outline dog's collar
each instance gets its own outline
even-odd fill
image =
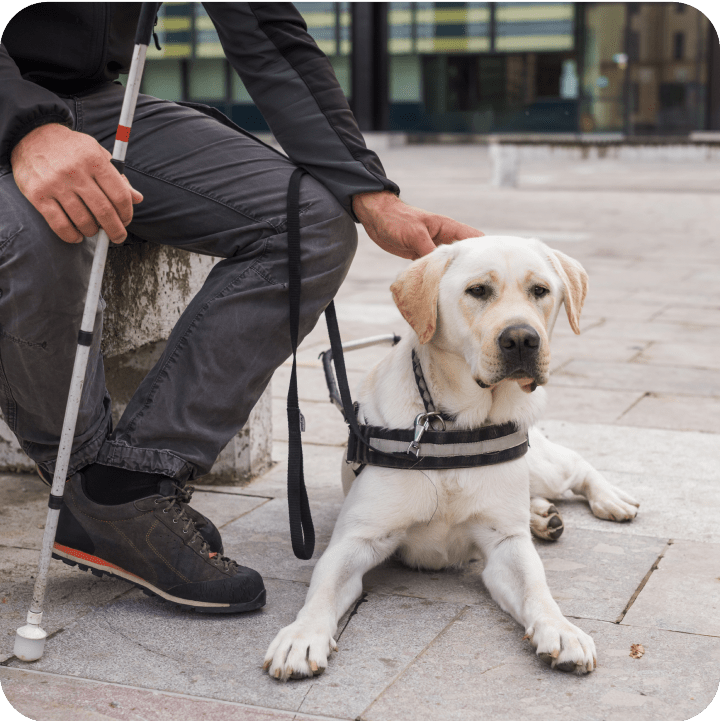
[[[502,463],[519,458],[527,452],[529,446],[527,432],[511,422],[468,430],[445,430],[445,421],[450,421],[454,418],[437,410],[430,393],[418,358],[412,350],[412,363],[416,383],[426,412],[417,415],[413,429],[390,429],[366,425],[358,417],[361,439],[350,429],[347,459],[349,463],[362,464],[356,474],[366,465],[410,469],[452,469],[477,467]],[[442,430],[433,429],[432,424],[437,419],[442,425]],[[355,403],[355,413],[359,416],[359,407]]]

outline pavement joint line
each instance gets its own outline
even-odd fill
[[[653,395],[651,392],[647,391],[643,393],[636,399],[615,419],[614,423],[618,423],[623,416],[624,416],[644,399]]]
[[[369,704],[356,718],[355,721],[365,721],[364,714],[370,710],[372,706],[380,700],[387,691],[393,687],[428,650],[439,639],[471,608],[471,605],[464,605],[453,618],[449,620],[445,627],[438,632],[413,659],[408,662],[406,666]]]
[[[652,574],[658,567],[660,562],[670,547],[674,543],[674,539],[669,539],[666,544],[665,548],[661,552],[648,571],[632,595],[624,609],[614,623],[616,624],[620,624],[649,580]]]
[[[268,496],[259,494],[239,493],[231,492],[227,491],[213,490],[209,487],[205,487],[196,489],[198,493],[211,493],[219,495],[239,496],[253,498],[263,498],[267,500],[273,500],[276,496]],[[250,482],[258,481],[263,477],[261,476]]]
[[[296,718],[311,721],[350,721],[346,718],[320,715],[306,714],[301,712],[248,704],[209,697],[160,690],[152,688],[86,678],[31,669],[8,667],[6,671],[19,673],[29,673],[41,676],[48,676],[91,685],[96,684],[106,686],[112,686],[131,690],[148,692],[157,695],[215,703],[252,710],[266,711],[275,713],[294,714]],[[5,666],[4,661],[0,666]]]

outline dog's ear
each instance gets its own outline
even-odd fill
[[[390,289],[399,311],[417,334],[421,344],[427,343],[434,335],[437,321],[437,305],[440,281],[450,260],[447,254],[435,251],[414,262],[400,274]]]
[[[564,287],[564,302],[569,323],[574,333],[580,334],[579,320],[581,311],[587,294],[588,286],[588,275],[580,263],[561,252],[556,250],[549,249],[548,257],[563,283]]]

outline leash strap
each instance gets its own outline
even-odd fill
[[[301,280],[300,224],[299,215],[299,193],[301,177],[307,172],[301,168],[297,168],[290,178],[287,200],[287,222],[289,281],[289,317],[293,359],[287,403],[288,429],[288,501],[291,541],[295,556],[303,560],[309,560],[313,555],[315,540],[315,535],[304,478],[301,433],[304,428],[304,419],[299,407],[296,366],[296,355],[299,331]]]

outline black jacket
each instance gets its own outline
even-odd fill
[[[291,3],[219,3],[203,3],[217,31],[226,56],[244,83],[281,146],[295,164],[302,165],[334,194],[352,216],[351,197],[360,192],[388,190],[398,194],[399,188],[386,177],[378,156],[367,148],[329,62],[308,33],[305,22]],[[0,48],[0,164],[7,167],[12,149],[30,130],[52,121],[70,126],[73,118],[59,97],[84,93],[103,83],[111,82],[129,69],[140,3],[48,3],[33,4],[16,14],[3,32]]]

